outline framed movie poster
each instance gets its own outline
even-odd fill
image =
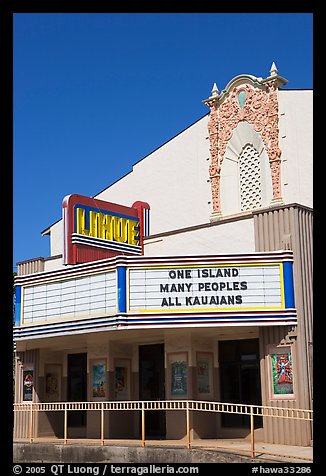
[[[33,371],[34,370],[31,369],[27,370],[23,370],[23,401],[27,401],[32,402],[33,400],[33,384],[34,386],[33,378]]]
[[[91,379],[91,400],[106,399],[107,397],[107,387],[106,370],[107,366],[106,363],[106,359],[99,359],[90,361]]]
[[[204,399],[208,399],[213,397],[213,353],[196,352],[197,374],[197,391],[198,397]]]
[[[187,369],[188,365],[187,353],[177,353],[173,354],[169,354],[169,370],[170,392],[170,398],[187,398],[188,394],[188,373]]]
[[[115,393],[115,398],[118,400],[126,400],[130,399],[130,359],[115,359],[114,364]]]
[[[61,388],[62,370],[62,366],[59,364],[45,364],[45,401],[50,402],[56,402],[61,400]]]
[[[279,399],[290,398],[294,398],[293,372],[292,361],[292,355],[289,347],[282,349],[278,348],[270,354],[270,365],[272,385],[272,398]]]

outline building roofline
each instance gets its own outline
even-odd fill
[[[292,204],[287,204],[269,207],[243,212],[233,215],[223,217],[216,221],[208,222],[201,224],[169,231],[163,232],[156,234],[150,235],[144,238],[145,240],[152,239],[189,232],[220,225],[236,221],[244,220],[249,219],[261,213],[265,213],[271,211],[279,210],[287,208],[298,208],[303,209],[310,212],[313,212],[313,208],[303,205],[296,203],[290,203]]]
[[[119,178],[103,189],[91,197],[91,198],[95,198],[100,194],[112,186],[117,183],[128,175],[132,173],[133,171],[134,166],[144,160],[152,154],[181,134],[201,120],[205,117],[208,116],[209,112],[208,112],[204,114],[204,115],[197,119],[189,125],[173,136],[144,156],[134,163],[131,165],[132,169],[128,172]],[[52,224],[48,226],[43,230],[41,231],[41,235],[44,236],[50,234],[51,228],[53,226],[61,220],[62,220],[62,217],[56,221]]]
[[[94,198],[105,190],[118,182],[128,175],[133,172],[133,167],[139,163],[144,160],[152,154],[184,132],[191,127],[201,120],[210,113],[208,112],[202,116],[198,119],[193,122],[189,125],[173,136],[154,149],[143,157],[134,163],[132,165],[132,170],[128,172],[124,175],[115,181],[113,182],[107,187],[103,189],[91,198]]]
[[[106,187],[101,190],[90,198],[95,198],[103,192],[117,183],[128,175],[133,172],[133,168],[139,163],[144,160],[169,142],[181,134],[201,120],[205,117],[209,115],[209,111],[189,125],[154,149],[134,163],[133,162],[131,170],[116,180]],[[41,231],[41,235],[44,236],[49,235],[51,231],[50,228],[63,219],[61,217],[43,230]],[[313,91],[313,88],[295,88],[291,89],[290,88],[286,89],[279,89],[278,92],[297,91]],[[228,83],[228,85],[235,79],[241,76],[239,75]],[[241,75],[243,76],[249,76],[251,75]]]

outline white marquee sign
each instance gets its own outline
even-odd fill
[[[184,312],[198,310],[229,310],[284,309],[284,291],[282,271],[282,263],[268,263],[266,264],[237,264],[202,267],[164,267],[136,269],[129,269],[129,312]]]
[[[110,272],[94,274],[80,277],[74,277],[67,279],[35,285],[25,286],[23,296],[23,322],[26,324],[37,324],[43,321],[54,320],[60,320],[64,318],[76,319],[78,317],[87,317],[100,314],[116,312],[117,306],[116,277],[116,271],[108,271]]]

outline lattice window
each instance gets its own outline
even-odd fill
[[[262,207],[261,173],[260,160],[257,150],[253,146],[248,144],[245,147],[239,157],[239,169],[240,191],[240,203],[241,211]]]

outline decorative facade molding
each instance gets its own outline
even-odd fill
[[[290,326],[288,327],[288,331],[285,335],[284,338],[280,340],[279,347],[286,346],[291,346],[297,339],[297,326]]]
[[[215,102],[211,102],[209,105],[210,109],[210,118],[208,124],[208,128],[210,144],[210,150],[211,162],[209,168],[212,192],[212,196],[213,210],[217,212],[220,210],[220,179],[221,163],[218,151],[219,151],[218,144],[219,140],[218,139],[219,125],[217,108]]]
[[[228,143],[232,136],[234,130],[240,121],[246,121],[252,125],[256,132],[261,135],[269,160],[271,172],[273,197],[273,203],[282,203],[280,171],[281,161],[281,150],[279,146],[278,105],[277,89],[286,83],[285,79],[276,74],[277,70],[273,62],[270,76],[265,79],[252,77],[248,75],[238,76],[228,84],[227,88],[218,96],[218,90],[215,84],[211,96],[203,102],[210,108],[208,127],[210,146],[210,165],[209,169],[212,193],[213,217],[218,219],[221,215],[220,194],[220,174],[222,164]]]

